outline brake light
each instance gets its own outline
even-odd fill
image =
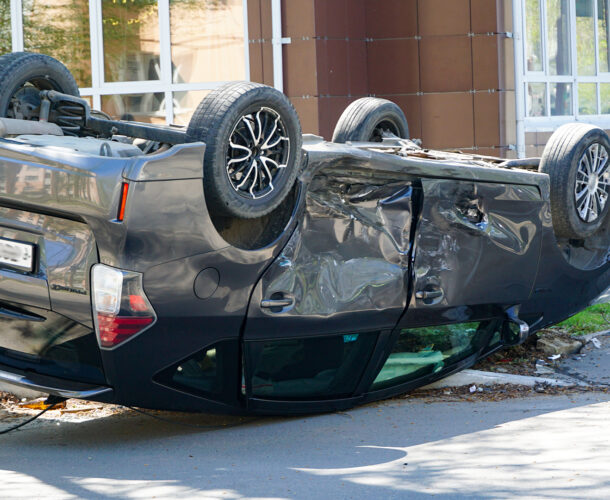
[[[119,209],[117,215],[117,221],[122,222],[124,218],[129,185],[126,181],[122,183]]]
[[[100,346],[104,348],[113,348],[142,332],[153,324],[156,320],[156,315],[143,290],[142,283],[142,274],[134,272],[124,271],[101,264],[96,264],[92,271],[92,298],[96,332]]]

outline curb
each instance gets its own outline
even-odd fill
[[[589,334],[581,336],[573,336],[571,337],[584,343],[583,344],[583,345],[589,342],[594,338],[602,336],[610,335],[610,330],[606,330],[604,331],[596,332]]]
[[[569,377],[553,378],[540,377],[519,375],[466,369],[453,375],[435,382],[424,387],[424,389],[432,389],[450,387],[456,387],[476,385],[486,386],[504,384],[517,385],[533,387],[540,385],[546,385],[554,387],[590,387],[590,385],[578,380]]]

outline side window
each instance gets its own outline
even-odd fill
[[[221,401],[232,400],[237,397],[238,389],[238,371],[239,349],[237,340],[225,340],[209,346],[161,372],[155,376],[155,380],[161,384],[180,389],[186,392],[212,399]]]
[[[371,390],[377,390],[400,384],[442,371],[476,352],[488,339],[493,322],[472,322],[401,330],[400,335],[392,352],[372,385]]]
[[[265,399],[303,399],[347,397],[353,393],[369,360],[377,339],[377,333],[361,333],[310,338],[246,342],[247,363],[252,396]]]

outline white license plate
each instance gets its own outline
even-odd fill
[[[0,265],[6,265],[20,269],[25,271],[32,272],[34,263],[34,245],[0,238]]]

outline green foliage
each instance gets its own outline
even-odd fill
[[[556,328],[560,328],[571,334],[582,335],[599,331],[610,329],[610,304],[600,304],[591,307],[580,313],[557,325]]]
[[[10,14],[10,0],[0,0],[0,54],[11,52],[12,48],[12,36]]]

